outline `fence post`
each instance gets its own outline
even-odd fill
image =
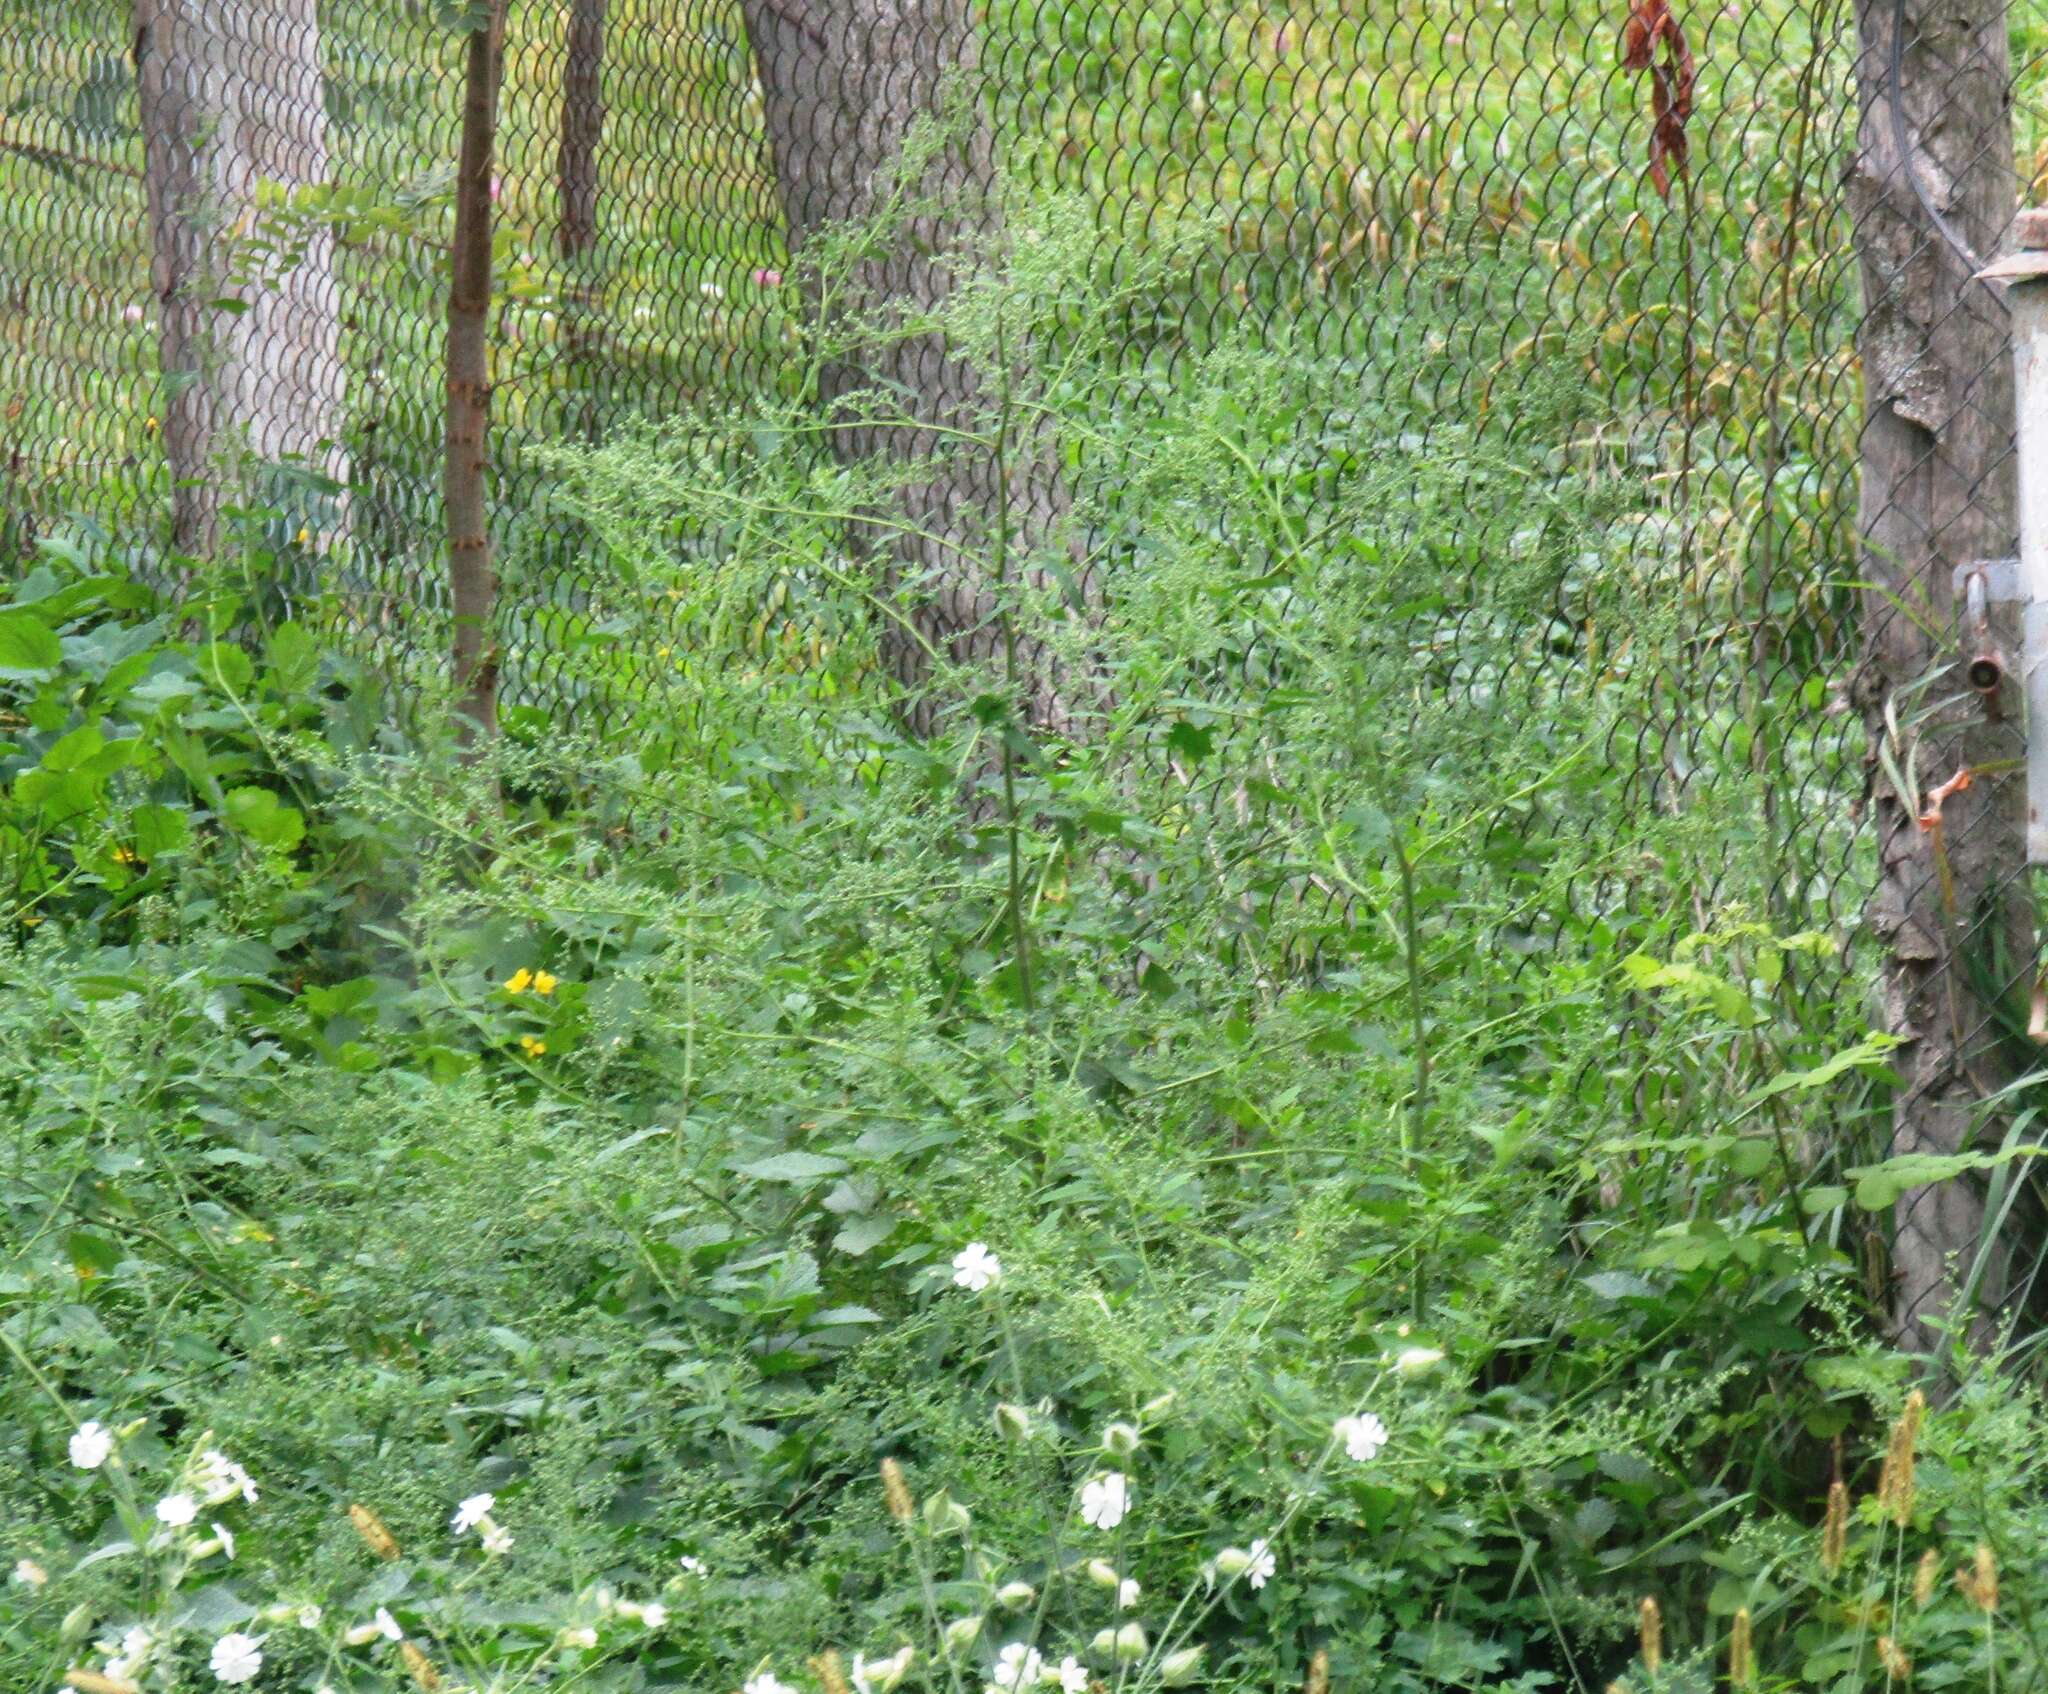
[[[2022,619],[2021,677],[2027,713],[2026,788],[2026,854],[2028,865],[2048,865],[2048,209],[2029,209],[2015,219],[2017,252],[1987,267],[1983,279],[2007,283],[2006,299],[2012,322],[2018,488],[2019,556],[2009,591],[2020,603]]]

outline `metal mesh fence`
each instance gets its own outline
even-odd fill
[[[1910,804],[1858,829],[1867,762],[1868,535],[1915,581],[2013,551],[2003,304],[1969,276],[2046,163],[2037,97],[2048,9],[2019,0],[1964,52],[1936,51],[1896,0],[1764,0],[1717,7],[1457,0],[1432,7],[1296,5],[1292,0],[519,0],[510,8],[494,186],[500,226],[494,337],[499,628],[513,713],[625,723],[679,669],[734,689],[786,687],[800,703],[875,672],[922,689],[921,665],[990,657],[989,584],[916,593],[967,540],[986,541],[991,508],[1023,536],[1055,530],[1070,506],[1114,512],[1085,455],[1033,439],[1001,485],[933,475],[921,544],[893,543],[908,636],[860,636],[830,588],[796,575],[770,582],[757,605],[663,615],[561,498],[547,447],[762,395],[831,400],[801,278],[809,241],[834,220],[874,212],[873,181],[940,89],[967,88],[949,143],[908,188],[950,208],[911,209],[887,252],[855,260],[855,284],[875,298],[931,304],[945,291],[935,251],[985,232],[996,207],[1036,207],[1081,228],[1113,278],[1181,244],[1172,276],[1082,329],[1109,350],[1100,405],[1171,407],[1177,371],[1236,339],[1309,348],[1358,409],[1328,403],[1299,420],[1289,462],[1303,478],[1342,474],[1361,454],[1421,459],[1454,439],[1471,461],[1593,500],[1651,596],[1669,603],[1658,706],[1618,726],[1605,751],[1629,807],[1713,816],[1721,853],[1765,866],[1771,921],[1785,929],[1850,927],[1890,864],[1914,913],[1939,894],[1935,863]],[[10,555],[78,512],[140,550],[254,533],[281,581],[331,594],[361,638],[392,664],[436,667],[446,646],[439,506],[442,332],[461,42],[418,0],[93,0],[0,4],[0,522]],[[1472,474],[1463,498],[1415,520],[1438,525],[1442,590],[1405,610],[1423,686],[1496,714],[1536,710],[1575,679],[1640,662],[1600,624],[1570,551],[1561,554],[1497,477]],[[1861,285],[1925,294],[1940,327],[1976,323],[1968,417],[1924,419],[1901,488],[1954,459],[1936,508],[1857,492],[1870,344]],[[1980,256],[1906,242],[1887,277],[1858,277],[1852,221],[1865,197],[1924,199],[1916,148],[1987,184],[1970,216]],[[882,372],[923,414],[867,422],[857,445],[925,453],[980,398],[977,381],[929,333],[901,337]],[[2013,996],[1951,994],[1954,917],[1892,1009],[1901,1025],[1969,1004],[1963,1047],[1986,1074],[1909,1076],[1951,1109],[1949,1151],[1972,1099],[1997,1085],[1982,1008]],[[1917,788],[2012,757],[2018,725],[1908,731]],[[1102,606],[1140,565],[1131,537],[1073,546],[1065,592],[1076,607]],[[1190,657],[1186,690],[1255,698],[1285,678],[1257,646]],[[1995,837],[2012,778],[1988,771],[1949,825]],[[1028,658],[1045,696],[1034,715],[1058,728],[1072,654]],[[1952,1244],[1969,1232],[1907,1205],[1898,1234]],[[1950,110],[1982,111],[1989,86],[2009,156]],[[676,539],[707,556],[733,544],[714,523]],[[2023,904],[2019,864],[1978,881]],[[2028,950],[1998,959],[2009,992],[2031,975]],[[1512,573],[1527,591],[1506,610],[1489,579]],[[1838,968],[1787,991],[1844,992]]]

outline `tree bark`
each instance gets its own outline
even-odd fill
[[[937,331],[883,335],[821,375],[819,403],[848,421],[833,431],[833,451],[845,461],[937,462],[934,472],[898,489],[894,519],[866,541],[887,559],[886,588],[904,615],[881,626],[882,656],[905,689],[905,715],[914,733],[929,733],[948,704],[932,686],[932,653],[982,672],[997,693],[1014,667],[1018,707],[1035,727],[1072,734],[1087,702],[1043,641],[1002,613],[1015,599],[1012,579],[1046,589],[1045,550],[1058,542],[1070,500],[1047,429],[1011,421],[999,453],[955,446],[950,431],[990,432],[997,424],[985,378]],[[966,0],[742,0],[762,89],[766,126],[790,247],[799,260],[823,226],[871,217],[877,209],[876,178],[896,163],[913,123],[940,111],[951,79],[978,75],[978,44]],[[914,191],[921,207],[881,254],[861,262],[851,280],[847,309],[917,319],[943,303],[951,284],[946,260],[967,238],[991,233],[994,175],[988,115],[977,103],[975,121],[936,156]],[[883,391],[907,411],[901,419],[859,421],[845,402],[858,391]]]
[[[1946,800],[1937,829],[1921,825],[1929,794],[1956,774],[2017,756],[2017,688],[2007,684],[1996,719],[1968,693],[1961,666],[1973,642],[1952,587],[1952,567],[2016,552],[2013,391],[2007,318],[1997,294],[1972,276],[2002,241],[2016,205],[2006,0],[1858,0],[1860,137],[1849,193],[1866,308],[1859,344],[1866,394],[1860,517],[1866,581],[1864,653],[1856,694],[1869,728],[1880,878],[1869,917],[1886,951],[1882,988],[1903,1087],[1894,1104],[1890,1153],[1955,1154],[1980,1138],[1980,1101],[2014,1074],[1998,994],[1978,992],[1981,969],[2029,970],[2034,947],[2024,879],[2024,793],[2016,776],[1986,775]],[[1893,1308],[1900,1343],[1919,1352],[1940,1347],[1943,1324],[1984,1343],[1991,1313],[2010,1296],[2010,1254],[1998,1254],[1970,1312],[1956,1307],[1986,1223],[1982,1190],[1967,1178],[1908,1192],[1894,1215]],[[2010,609],[1994,608],[1991,637],[2008,656],[2018,652]],[[1875,762],[1887,743],[1910,792],[1902,793]],[[1944,665],[1952,669],[1930,688],[1915,688]],[[1915,724],[1932,702],[1952,702]]]
[[[558,202],[557,248],[562,259],[573,262],[583,257],[597,242],[598,160],[605,118],[602,86],[607,0],[571,0],[565,52],[557,168]]]
[[[454,623],[453,670],[463,745],[472,746],[496,733],[498,657],[493,629],[496,595],[487,499],[491,389],[488,332],[493,279],[492,254],[493,222],[492,176],[507,0],[490,0],[486,22],[471,32],[467,44],[463,118],[456,185],[446,348],[446,416],[443,490],[450,554],[450,589]]]
[[[236,292],[229,278],[234,240],[244,232],[260,184],[300,186],[322,182],[330,170],[324,74],[316,0],[133,0],[132,17],[164,399],[160,422],[173,490],[173,549],[190,557],[210,554],[217,546],[220,511],[236,482],[222,460],[242,450],[263,461],[299,458],[342,482],[348,467],[337,444],[346,394],[332,231],[314,225],[291,269],[241,290],[240,313],[214,304]]]

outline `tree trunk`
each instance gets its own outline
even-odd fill
[[[244,232],[261,183],[295,187],[324,181],[329,169],[328,128],[317,0],[133,0],[132,16],[164,395],[161,423],[173,494],[173,550],[189,556],[209,555],[217,545],[220,510],[235,482],[221,462],[225,454],[244,450],[260,460],[301,459],[340,481],[348,468],[338,448],[346,381],[339,346],[339,298],[332,231],[315,226],[293,268],[238,290],[247,309],[226,311],[213,303],[238,292],[229,280],[233,242]]]
[[[1858,0],[1861,137],[1849,191],[1866,308],[1859,346],[1866,393],[1860,521],[1865,541],[1865,647],[1857,694],[1870,731],[1880,879],[1869,917],[1886,951],[1883,997],[1903,1086],[1894,1106],[1890,1153],[1955,1154],[1981,1138],[1979,1101],[2014,1074],[1998,995],[1978,991],[1985,976],[2028,971],[2034,948],[2024,882],[2023,791],[2016,775],[1985,776],[1940,804],[1928,796],[1951,777],[2019,754],[2017,687],[2007,684],[1992,716],[1963,681],[1964,645],[1976,645],[1951,584],[1954,566],[2016,552],[2012,379],[2007,317],[1997,293],[1972,277],[2003,239],[2016,204],[2005,0],[1904,0]],[[1967,1178],[1908,1192],[1894,1215],[1894,1315],[1901,1344],[1920,1352],[1939,1347],[1941,1324],[1981,1345],[1991,1331],[1985,1315],[2010,1296],[2009,1254],[1997,1254],[1971,1311],[1955,1309],[1986,1224],[1982,1190]],[[1993,607],[1992,638],[2007,656],[2018,652],[2010,609]],[[1876,766],[1876,749],[1888,744],[1906,794]],[[1919,813],[1938,804],[1939,827],[1924,828]],[[1949,673],[1916,691],[1941,666]]]
[[[558,253],[567,262],[581,259],[597,240],[598,160],[605,117],[602,86],[607,0],[571,0],[564,64],[558,158]]]
[[[1000,690],[1003,671],[1015,670],[1017,703],[1035,726],[1071,734],[1084,701],[1044,643],[1004,614],[1019,573],[1042,592],[1050,576],[1025,562],[1056,543],[1070,503],[1048,430],[1011,422],[1000,453],[953,447],[947,431],[990,432],[996,422],[983,378],[939,333],[915,331],[881,338],[822,374],[820,402],[831,415],[856,391],[884,391],[907,415],[885,421],[847,422],[833,432],[834,451],[844,460],[924,461],[944,455],[934,474],[897,491],[894,529],[883,525],[868,542],[888,558],[887,587],[911,628],[891,618],[881,628],[883,657],[906,690],[906,716],[914,733],[929,733],[946,704],[932,685],[932,653],[982,672],[977,688]],[[978,47],[966,0],[742,0],[762,88],[766,125],[791,251],[800,258],[822,226],[868,217],[877,210],[876,176],[896,163],[913,122],[939,112],[951,80],[978,74]],[[848,309],[917,318],[941,303],[950,287],[945,258],[969,237],[988,233],[994,175],[988,118],[977,102],[967,133],[952,138],[913,190],[923,209],[852,276]]]
[[[464,746],[495,734],[498,655],[493,629],[496,589],[488,521],[487,488],[491,391],[488,334],[493,279],[492,256],[493,220],[492,177],[507,0],[490,0],[486,23],[470,33],[467,47],[463,119],[456,185],[446,352],[446,413],[444,496],[450,553],[450,588],[454,622],[453,669]]]

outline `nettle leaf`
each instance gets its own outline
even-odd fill
[[[225,796],[224,813],[229,826],[257,843],[286,851],[295,846],[305,837],[304,817],[296,808],[286,805],[267,789],[250,786],[233,789]]]
[[[2036,1145],[2014,1145],[1993,1153],[1975,1151],[1951,1155],[1916,1153],[1900,1155],[1876,1165],[1852,1168],[1844,1173],[1856,1181],[1855,1200],[1863,1209],[1875,1211],[1890,1208],[1907,1192],[1931,1184],[1948,1181],[1969,1172],[1997,1168],[2017,1158],[2036,1156],[2048,1150]]]
[[[39,619],[23,613],[0,613],[0,673],[17,675],[38,675],[57,670],[63,663],[62,645],[57,635]]]

